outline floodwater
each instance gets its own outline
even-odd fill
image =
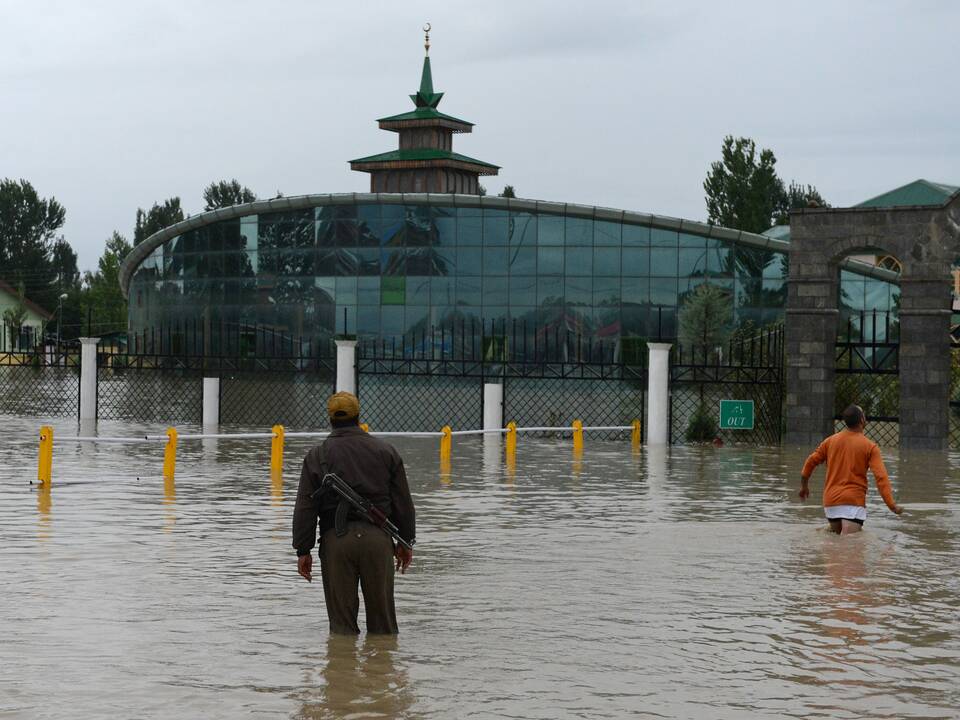
[[[181,442],[175,486],[161,480],[162,446],[81,446],[63,441],[78,430],[70,424],[56,426],[53,491],[35,489],[37,422],[6,417],[0,453],[0,718],[200,718],[270,717],[605,718],[956,718],[960,711],[960,456],[887,454],[896,492],[907,510],[901,519],[886,511],[872,487],[865,533],[843,538],[826,533],[817,502],[796,499],[801,450],[688,448],[632,452],[628,442],[590,442],[578,461],[567,440],[520,438],[515,471],[505,468],[498,447],[455,437],[452,469],[442,473],[434,439],[396,440],[407,464],[418,512],[418,541],[413,568],[396,582],[400,637],[329,638],[321,585],[298,578],[288,536],[303,441],[288,441],[283,485],[271,483],[268,473],[269,441]],[[133,434],[159,428],[101,423],[100,434]]]

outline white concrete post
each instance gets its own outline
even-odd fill
[[[667,444],[669,440],[669,422],[670,418],[669,397],[669,353],[672,343],[648,343],[648,377],[646,431],[646,440],[648,445],[654,446]]]
[[[202,423],[205,429],[209,427],[214,428],[219,425],[220,411],[220,377],[203,377],[203,383],[202,406]]]
[[[80,421],[97,420],[97,348],[100,338],[81,337],[81,364],[80,387]]]
[[[498,383],[484,383],[483,388],[483,430],[499,430],[503,428],[503,385]]]
[[[336,340],[337,355],[336,366],[336,391],[357,394],[356,381],[356,348],[357,342],[353,340]]]

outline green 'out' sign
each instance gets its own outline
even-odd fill
[[[754,401],[750,400],[720,400],[720,428],[730,430],[750,430],[754,429]]]

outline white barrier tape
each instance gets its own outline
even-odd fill
[[[495,434],[504,434],[508,432],[508,430],[504,428],[499,429],[473,430],[466,430],[452,431],[451,436],[467,436],[472,435]]]
[[[110,444],[134,444],[150,442],[167,442],[168,435],[145,435],[136,437],[105,437],[83,436],[57,438],[57,442],[71,441]],[[178,435],[178,441],[216,439],[272,439],[277,436],[272,432],[266,433],[202,434],[188,434]],[[444,432],[421,431],[370,431],[369,435],[385,437],[444,437]],[[544,432],[571,433],[575,430],[569,426],[533,426],[516,428],[516,432]],[[493,434],[505,434],[510,431],[504,427],[502,429],[458,430],[450,432],[452,436],[463,436]],[[330,435],[329,431],[316,432],[285,432],[285,438],[324,438]],[[584,426],[582,431],[630,431],[634,426]]]

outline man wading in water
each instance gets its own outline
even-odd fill
[[[823,494],[823,506],[832,532],[844,535],[860,531],[866,516],[867,469],[872,472],[878,489],[889,510],[899,515],[903,509],[894,502],[889,480],[877,445],[863,435],[866,419],[862,409],[856,405],[850,405],[842,415],[846,428],[825,439],[807,459],[802,470],[800,497],[805,500],[809,495],[808,480],[815,468],[823,462],[827,462],[827,474]]]
[[[297,550],[299,575],[312,582],[312,558],[310,553],[315,544],[319,525],[321,575],[331,634],[358,634],[358,582],[363,593],[368,633],[393,634],[398,632],[394,601],[394,574],[397,569],[403,574],[412,561],[413,551],[394,543],[384,530],[359,517],[351,510],[341,528],[335,526],[340,496],[327,489],[316,500],[312,497],[321,487],[324,476],[331,473],[340,477],[361,496],[378,508],[396,525],[401,537],[413,544],[415,532],[415,511],[401,458],[392,446],[368,434],[359,427],[359,402],[353,394],[340,391],[328,399],[328,413],[333,430],[324,442],[310,450],[304,460],[293,518],[293,547]]]

